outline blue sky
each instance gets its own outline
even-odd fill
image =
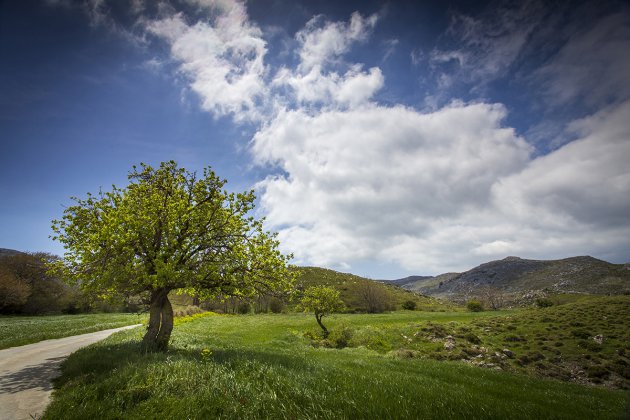
[[[630,261],[630,9],[627,3],[611,1],[428,2],[237,0],[107,1],[31,0],[0,3],[0,247],[63,254],[63,248],[49,239],[51,219],[60,217],[71,197],[124,185],[131,165],[173,160],[193,171],[210,165],[234,191],[256,188],[259,201],[256,215],[266,217],[268,229],[278,232],[284,251],[294,253],[297,264],[322,266],[376,278],[466,270],[487,261],[512,255],[541,259],[588,255],[619,263]]]

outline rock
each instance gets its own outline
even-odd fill
[[[455,347],[455,343],[452,341],[446,341],[444,344],[444,348],[449,351],[451,350]]]
[[[501,359],[505,359],[507,356],[505,354],[497,352],[495,352],[494,355],[495,358]]]
[[[514,357],[514,353],[510,350],[508,349],[504,349],[503,348],[502,353],[509,358],[513,358]]]
[[[604,339],[603,335],[600,334],[593,337],[593,339],[596,343],[601,345],[602,344]]]

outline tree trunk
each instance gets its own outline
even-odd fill
[[[329,332],[326,327],[325,327],[321,321],[322,315],[315,314],[315,315],[317,322],[322,329],[323,330],[324,338],[327,338],[329,334]]]
[[[167,351],[168,345],[173,328],[174,323],[174,319],[172,306],[168,298],[168,294],[164,298],[161,310],[161,324],[159,332],[158,332],[156,341],[157,343],[157,349],[161,351]]]
[[[148,322],[147,331],[144,335],[142,345],[145,351],[166,351],[173,327],[173,313],[171,304],[168,298],[168,288],[154,290],[151,295],[149,324]]]

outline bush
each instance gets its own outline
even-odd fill
[[[412,300],[407,300],[402,304],[402,308],[406,310],[415,310],[416,308],[416,302]]]
[[[587,367],[586,371],[587,373],[590,378],[601,378],[603,379],[608,377],[610,373],[610,372],[607,368],[600,365],[592,365]]]
[[[269,308],[272,313],[281,313],[284,307],[284,304],[282,300],[277,298],[272,298],[269,303]]]
[[[481,344],[481,340],[479,337],[472,333],[468,333],[465,335],[465,339],[469,342],[473,344]]]
[[[352,329],[345,325],[342,325],[337,328],[331,331],[328,337],[328,340],[332,346],[339,349],[347,347],[353,335]]]
[[[535,302],[537,307],[541,308],[550,307],[554,305],[554,304],[550,299],[546,298],[537,298]]]
[[[480,301],[476,300],[471,300],[467,302],[467,309],[472,312],[480,312],[484,310],[483,304]]]

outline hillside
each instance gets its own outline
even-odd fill
[[[425,281],[429,281],[435,278],[432,276],[423,276],[413,275],[400,279],[388,281],[386,280],[379,280],[382,282],[386,282],[386,284],[393,284],[397,286],[402,287],[411,284],[417,285],[418,284],[424,284]]]
[[[11,256],[19,254],[23,254],[25,253],[16,250],[3,248],[0,248],[0,258],[8,256]]]
[[[298,267],[301,273],[296,282],[299,288],[306,288],[310,286],[323,285],[330,286],[340,290],[342,299],[351,312],[380,312],[384,310],[400,309],[403,302],[410,300],[415,302],[418,310],[427,310],[431,311],[452,309],[453,305],[442,302],[434,298],[423,295],[413,291],[404,289],[392,284],[384,284],[383,282],[371,280],[355,275],[317,267]],[[377,308],[381,303],[385,303],[383,307]]]
[[[610,263],[588,256],[580,256],[558,260],[530,260],[512,257],[486,263],[460,274],[450,273],[405,284],[404,288],[433,296],[454,299],[462,299],[478,295],[482,290],[490,288],[509,293],[522,294],[539,291],[545,291],[555,293],[618,294],[630,293],[630,270],[627,265]]]

